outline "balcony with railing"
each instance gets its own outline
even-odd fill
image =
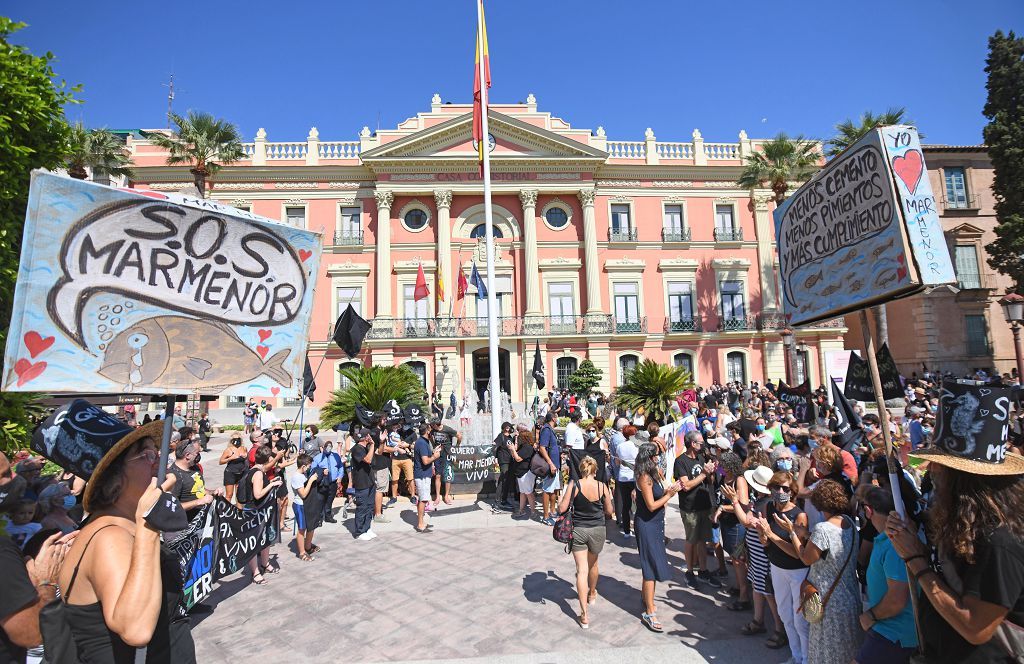
[[[643,141],[613,141],[609,140],[607,143],[607,151],[610,158],[639,159],[645,159],[647,154],[646,151],[646,143]]]
[[[682,228],[662,228],[662,238],[663,242],[691,242],[691,229],[687,227]]]
[[[497,318],[497,330],[500,337],[537,337],[582,336],[587,334],[644,333],[648,330],[646,318],[619,322],[609,315],[603,314],[596,316],[503,316]],[[372,327],[367,336],[371,339],[425,339],[484,338],[488,337],[488,320],[485,316],[456,318],[440,317],[431,318],[389,319],[377,318],[372,321]],[[328,331],[328,336],[333,335],[333,324]]]
[[[638,233],[636,228],[611,227],[609,231],[609,241],[614,242],[638,242]]]
[[[702,325],[699,319],[692,317],[675,319],[665,319],[664,328],[664,332],[669,333],[697,333],[702,332]]]
[[[739,242],[743,240],[742,228],[716,228],[714,230],[714,239],[719,242]]]
[[[744,331],[757,329],[757,319],[753,316],[732,316],[728,317],[719,317],[719,331],[727,332],[732,331]]]
[[[334,246],[362,246],[364,242],[363,230],[346,230],[344,231],[336,231],[334,235]]]
[[[644,315],[639,317],[622,319],[612,318],[612,328],[616,334],[624,334],[647,333],[647,319]]]
[[[968,212],[977,211],[979,207],[977,196],[969,196],[967,197],[959,197],[952,199],[942,198],[940,202],[944,211],[963,211]]]
[[[982,288],[980,272],[974,271],[968,271],[958,270],[957,273],[958,286],[961,290],[978,289]]]
[[[770,312],[761,314],[757,318],[757,328],[763,331],[780,331],[789,326],[789,324],[784,314],[775,312]],[[800,325],[797,329],[840,329],[846,327],[845,321],[843,317],[838,317],[819,321],[806,325]]]

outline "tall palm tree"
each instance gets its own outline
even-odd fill
[[[856,122],[851,119],[845,120],[835,125],[836,135],[827,142],[827,157],[833,157],[839,154],[876,127],[897,124],[913,124],[913,122],[904,118],[905,109],[901,107],[892,107],[877,115],[870,111],[865,111]]]
[[[205,197],[207,180],[218,172],[222,166],[241,160],[245,157],[239,133],[235,125],[204,112],[189,111],[185,117],[174,113],[169,114],[170,119],[179,129],[173,136],[156,135],[152,138],[154,143],[170,152],[167,162],[169,165],[188,164],[200,196]]]
[[[369,409],[377,411],[381,410],[387,401],[394,399],[403,407],[411,402],[424,407],[424,388],[418,376],[406,365],[394,366],[350,367],[341,369],[341,373],[350,383],[343,389],[333,392],[331,400],[320,410],[321,425],[328,426],[351,421],[355,416],[355,407],[357,403]]]
[[[634,413],[642,412],[646,417],[648,422],[654,421],[664,423],[674,399],[683,391],[693,386],[692,376],[683,368],[660,364],[649,359],[641,361],[626,377],[624,383],[616,392],[614,401],[617,406],[628,409]]]
[[[807,180],[818,168],[819,155],[817,143],[799,136],[791,138],[784,133],[780,133],[774,138],[762,144],[760,150],[747,157],[747,162],[737,182],[739,186],[749,189],[760,187],[767,183],[773,191],[777,205],[784,201],[789,187],[789,182]]]
[[[827,153],[829,157],[834,157],[858,141],[876,127],[897,124],[914,124],[911,120],[905,119],[905,109],[901,107],[892,107],[877,115],[870,111],[865,111],[856,123],[850,118],[835,125],[836,135],[827,142]],[[874,313],[876,326],[876,334],[879,344],[888,343],[888,335],[887,312],[885,304],[880,304],[872,308]]]
[[[66,162],[69,177],[82,180],[88,178],[88,169],[92,170],[94,176],[101,175],[132,177],[133,172],[130,166],[130,156],[123,142],[107,129],[103,128],[90,130],[85,128],[82,122],[76,122],[70,129]]]

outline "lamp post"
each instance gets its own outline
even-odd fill
[[[784,347],[785,376],[787,384],[792,386],[793,382],[792,377],[792,353],[794,341],[794,332],[791,328],[787,326],[780,333]]]
[[[1024,381],[1024,357],[1022,357],[1021,324],[1024,319],[1024,296],[1014,293],[1010,293],[1000,299],[999,303],[1003,309],[1004,316],[1013,333],[1015,354],[1018,382]]]
[[[443,391],[447,375],[449,371],[448,360],[448,355],[442,355],[440,359],[441,364],[442,368],[440,384],[437,390],[439,393]]]

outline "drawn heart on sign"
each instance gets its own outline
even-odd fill
[[[258,329],[258,335],[261,343],[266,341],[272,334],[272,331],[267,329]]]
[[[54,343],[55,339],[53,336],[42,338],[38,332],[34,331],[30,331],[24,335],[23,339],[31,357],[34,358],[39,354],[49,348]]]
[[[312,253],[313,252],[303,249],[298,252],[300,259],[304,262],[311,257]]]
[[[788,312],[785,315],[787,322],[792,320],[792,313]]]
[[[980,409],[980,413],[983,417],[987,417],[989,415],[990,411],[991,410],[985,409]]]
[[[905,268],[901,267],[897,269],[897,275],[898,281],[902,281],[907,275],[907,271]]]
[[[269,347],[262,345],[258,345],[256,348],[257,353],[259,354],[261,358],[265,359],[268,352],[269,352]]]
[[[923,161],[921,153],[916,150],[908,150],[904,155],[895,157],[892,162],[893,170],[906,186],[909,192],[913,194],[920,181],[923,171]]]
[[[980,395],[982,396],[986,396],[990,394],[991,394],[991,390],[983,388],[979,390]]]
[[[276,387],[272,387],[271,390],[272,395],[276,397],[279,393],[280,392],[280,388]]]
[[[16,363],[13,370],[18,377],[17,385],[19,387],[43,373],[47,365],[46,361],[41,361],[36,363],[32,363],[25,358],[21,358]]]

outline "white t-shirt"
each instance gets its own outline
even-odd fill
[[[272,411],[264,410],[258,417],[258,425],[261,430],[267,430],[272,428],[278,421],[278,420]]]
[[[303,498],[299,492],[299,490],[305,487],[307,478],[301,473],[295,471],[289,478],[288,483],[293,495],[292,499],[294,504],[301,505],[303,504]]]
[[[21,525],[17,525],[8,521],[3,529],[11,539],[19,548],[23,548],[26,542],[42,529],[41,523],[31,522]]]
[[[567,448],[580,450],[584,449],[585,445],[582,429],[578,425],[573,422],[569,422],[566,427],[565,434],[565,444]]]

